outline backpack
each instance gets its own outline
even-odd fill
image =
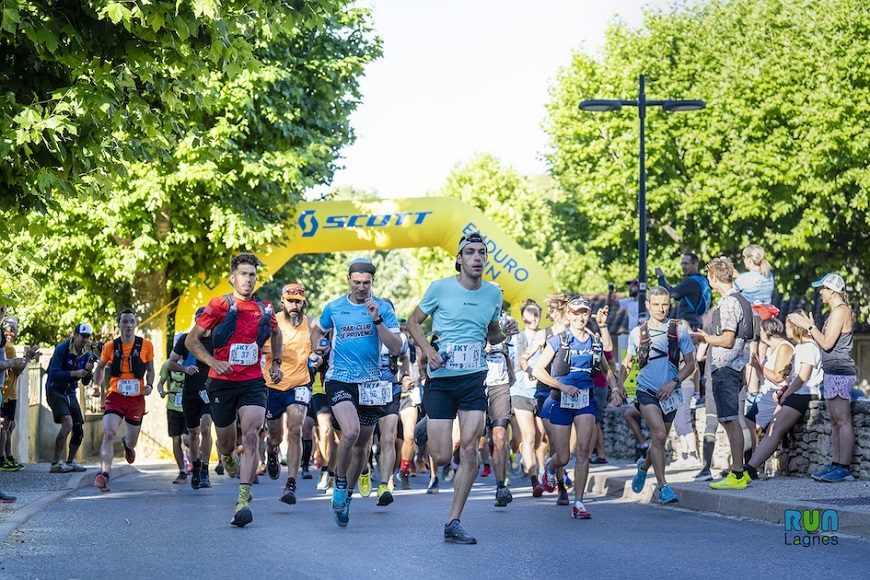
[[[760,318],[755,315],[752,309],[752,306],[746,298],[742,296],[738,291],[733,294],[740,304],[742,311],[742,316],[735,334],[736,338],[739,338],[748,341],[756,340],[759,336]],[[719,308],[715,308],[713,315],[712,324],[717,335],[721,333],[721,318]]]
[[[223,320],[212,329],[212,344],[214,349],[218,349],[228,344],[235,331],[238,318],[238,308],[232,294],[228,294],[223,297],[230,308]],[[256,341],[259,347],[263,347],[266,341],[271,335],[271,325],[272,307],[260,299],[256,297],[254,299],[261,312],[261,316],[258,329],[258,335]]]
[[[143,337],[135,337],[133,346],[130,352],[129,361],[129,366],[132,373],[136,378],[143,378],[146,372],[147,366],[141,359],[140,355],[143,344]],[[123,358],[122,343],[121,338],[116,338],[113,343],[114,347],[114,355],[111,364],[111,376],[116,377],[120,377],[122,370],[122,362]]]
[[[559,349],[556,353],[551,363],[550,374],[554,377],[561,377],[569,374],[571,366],[570,339],[568,335],[570,329],[567,329],[559,334],[560,344]],[[596,334],[589,332],[592,343],[592,365],[590,369],[590,373],[593,377],[600,373],[601,361],[603,354],[603,345],[600,338]]]
[[[691,300],[686,296],[684,299],[689,307],[699,316],[705,313],[712,305],[712,292],[708,281],[702,276],[698,274],[693,274],[688,277],[700,285],[701,291],[701,298],[698,304],[693,304]]]
[[[660,358],[667,357],[669,361],[675,368],[679,368],[680,354],[678,338],[678,329],[679,321],[675,319],[670,319],[668,323],[667,336],[668,342],[667,352],[661,351],[652,346],[648,325],[648,321],[640,325],[640,338],[637,351],[638,365],[640,369],[644,368],[651,360],[656,360]],[[652,357],[650,356],[651,350],[655,350],[657,355]]]

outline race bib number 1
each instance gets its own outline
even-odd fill
[[[247,343],[243,344],[231,344],[228,362],[232,365],[249,366],[257,364],[259,360],[259,349],[257,343]]]
[[[561,395],[560,407],[564,409],[583,409],[589,405],[589,389],[582,389],[575,395],[570,395],[563,392]]]
[[[140,395],[140,391],[141,385],[139,379],[120,379],[117,384],[117,388],[120,393],[125,396],[135,396]]]
[[[359,387],[359,402],[361,406],[382,406],[392,402],[392,383],[389,381],[377,381],[368,383],[361,383]]]
[[[448,356],[445,366],[448,370],[460,370],[477,369],[482,366],[482,349],[480,344],[462,344],[448,343],[446,346],[446,352]]]
[[[679,384],[667,398],[660,400],[660,405],[664,415],[676,410],[683,405],[684,401],[681,388],[680,388]]]

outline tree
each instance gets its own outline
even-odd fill
[[[27,328],[44,341],[58,337],[82,318],[107,323],[117,307],[133,305],[145,314],[169,314],[174,300],[195,278],[225,276],[231,254],[280,241],[284,225],[305,188],[330,181],[339,149],[354,138],[348,119],[359,99],[358,80],[366,63],[380,54],[379,42],[372,36],[367,12],[341,0],[275,2],[222,3],[200,0],[190,3],[176,2],[63,4],[58,8],[18,2],[19,20],[31,27],[14,31],[15,47],[33,63],[49,58],[54,82],[41,100],[34,97],[25,108],[46,116],[77,99],[83,103],[79,114],[65,113],[76,129],[48,137],[44,125],[33,140],[17,145],[21,158],[4,176],[16,209],[34,208],[15,224],[12,262],[24,264],[24,273],[39,284],[37,291],[22,308]],[[73,38],[50,50],[37,41],[39,25],[73,28]],[[0,82],[22,87],[10,93],[15,104],[33,92],[21,66]],[[47,186],[28,192],[23,184],[36,183],[42,174]],[[49,157],[48,170],[40,160]]]
[[[785,294],[804,293],[813,279],[828,271],[841,271],[857,293],[866,293],[870,268],[870,193],[870,168],[870,89],[865,80],[870,72],[870,10],[856,0],[824,0],[812,3],[795,0],[738,0],[712,2],[646,14],[643,28],[635,31],[619,24],[610,28],[600,62],[578,52],[553,86],[548,125],[554,152],[548,157],[552,173],[565,192],[567,205],[576,208],[576,215],[559,214],[562,231],[585,256],[580,260],[590,266],[576,273],[582,287],[600,271],[616,277],[632,271],[636,262],[637,112],[597,114],[578,111],[579,101],[594,97],[631,98],[636,92],[637,74],[647,73],[649,98],[703,98],[709,107],[701,113],[671,115],[651,109],[647,118],[649,245],[651,266],[660,265],[675,275],[678,254],[694,249],[705,260],[722,254],[737,257],[748,243],[759,243],[769,254],[777,272],[777,289]]]

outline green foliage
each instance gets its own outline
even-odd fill
[[[618,113],[579,112],[579,101],[590,98],[633,98],[637,93],[637,76],[647,73],[647,98],[702,98],[709,107],[700,113],[670,114],[652,108],[647,116],[649,262],[676,277],[680,252],[693,249],[705,261],[720,254],[737,257],[749,242],[765,247],[777,272],[777,289],[787,294],[805,292],[811,280],[828,271],[842,271],[852,288],[866,292],[870,267],[870,168],[870,8],[855,0],[737,0],[713,2],[647,14],[642,30],[632,30],[618,24],[610,28],[601,62],[578,52],[552,88],[548,128],[554,150],[549,157],[552,173],[566,194],[565,207],[577,213],[556,212],[564,240],[578,257],[569,267],[576,286],[586,288],[601,275],[623,280],[636,272],[637,240],[638,118],[634,108]]]
[[[331,180],[339,150],[354,138],[348,119],[359,99],[358,81],[366,64],[381,53],[379,41],[373,37],[367,12],[344,0],[317,0],[233,2],[219,0],[61,3],[2,0],[0,39],[0,157],[15,160],[0,169],[3,221],[13,246],[6,253],[22,272],[5,271],[17,286],[30,279],[35,287],[20,304],[25,325],[35,337],[51,341],[83,317],[98,323],[111,320],[116,307],[133,305],[146,316],[161,311],[202,272],[211,280],[226,275],[229,258],[234,252],[278,242],[284,224],[305,189]]]

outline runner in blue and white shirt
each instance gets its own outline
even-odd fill
[[[347,278],[351,292],[327,304],[312,332],[312,344],[316,353],[323,355],[328,350],[319,343],[324,336],[330,334],[329,367],[325,379],[325,389],[334,416],[339,425],[341,433],[337,448],[336,483],[333,495],[332,506],[338,525],[344,527],[348,525],[350,498],[367,456],[366,449],[376,423],[383,413],[382,406],[392,401],[392,383],[380,381],[379,368],[381,345],[385,345],[391,354],[399,355],[402,345],[398,321],[390,304],[370,294],[376,270],[371,260],[361,258],[351,261]]]

